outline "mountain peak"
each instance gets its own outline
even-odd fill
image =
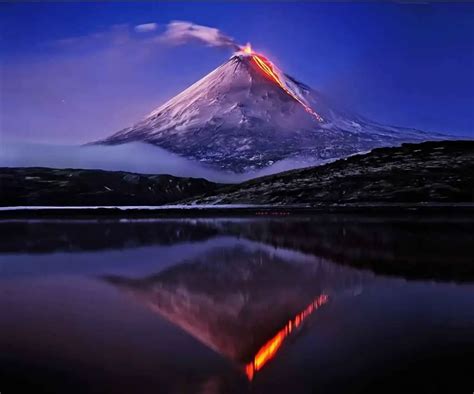
[[[302,158],[314,161],[338,158],[377,147],[429,139],[428,134],[419,131],[380,125],[337,107],[321,94],[282,72],[266,58],[244,47],[221,65],[185,90],[154,110],[144,119],[131,127],[122,130],[100,142],[111,145],[139,141],[156,145],[182,156],[233,172],[244,172],[269,166],[280,160]]]

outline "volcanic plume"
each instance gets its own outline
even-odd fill
[[[145,119],[99,142],[103,144],[114,145],[140,141],[159,146],[174,153],[205,164],[232,172],[245,172],[266,167],[285,159],[315,162],[338,158],[377,147],[397,145],[403,142],[414,142],[445,137],[416,130],[382,125],[340,107],[319,93],[281,71],[274,63],[261,54],[256,52],[248,44],[239,48],[228,61],[164,104],[152,111]],[[189,37],[208,38],[209,32],[204,35],[201,30],[188,26],[184,32],[176,33],[173,29],[170,35],[182,39]],[[212,33],[213,45],[234,45],[232,39],[225,37],[225,41],[217,32]]]

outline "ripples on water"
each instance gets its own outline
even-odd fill
[[[441,218],[421,219],[349,217],[332,215],[308,219],[238,219],[55,221],[2,221],[0,227],[0,392],[15,393],[25,388],[32,392],[199,393],[428,392],[473,392],[472,365],[474,349],[474,309],[473,222],[465,219]]]

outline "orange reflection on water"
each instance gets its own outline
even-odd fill
[[[252,361],[245,366],[245,371],[249,380],[252,380],[255,373],[261,369],[266,363],[274,357],[281,346],[285,338],[292,332],[293,328],[298,328],[306,318],[317,309],[328,301],[328,295],[323,294],[318,297],[301,312],[296,315],[293,319],[289,320],[285,326],[272,338],[268,342],[263,345],[254,357],[253,361]]]

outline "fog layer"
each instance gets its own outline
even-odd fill
[[[261,176],[268,175],[292,169],[321,164],[320,162],[303,159],[290,159],[277,162],[271,166],[261,170],[240,174],[222,171],[212,168],[198,162],[189,160],[171,153],[158,147],[143,143],[133,143],[113,146],[95,145],[82,146],[68,145],[54,145],[27,143],[3,143],[0,152],[0,167],[38,167],[96,169],[153,174],[168,174],[181,177],[189,177],[204,178],[214,182],[235,183]]]

